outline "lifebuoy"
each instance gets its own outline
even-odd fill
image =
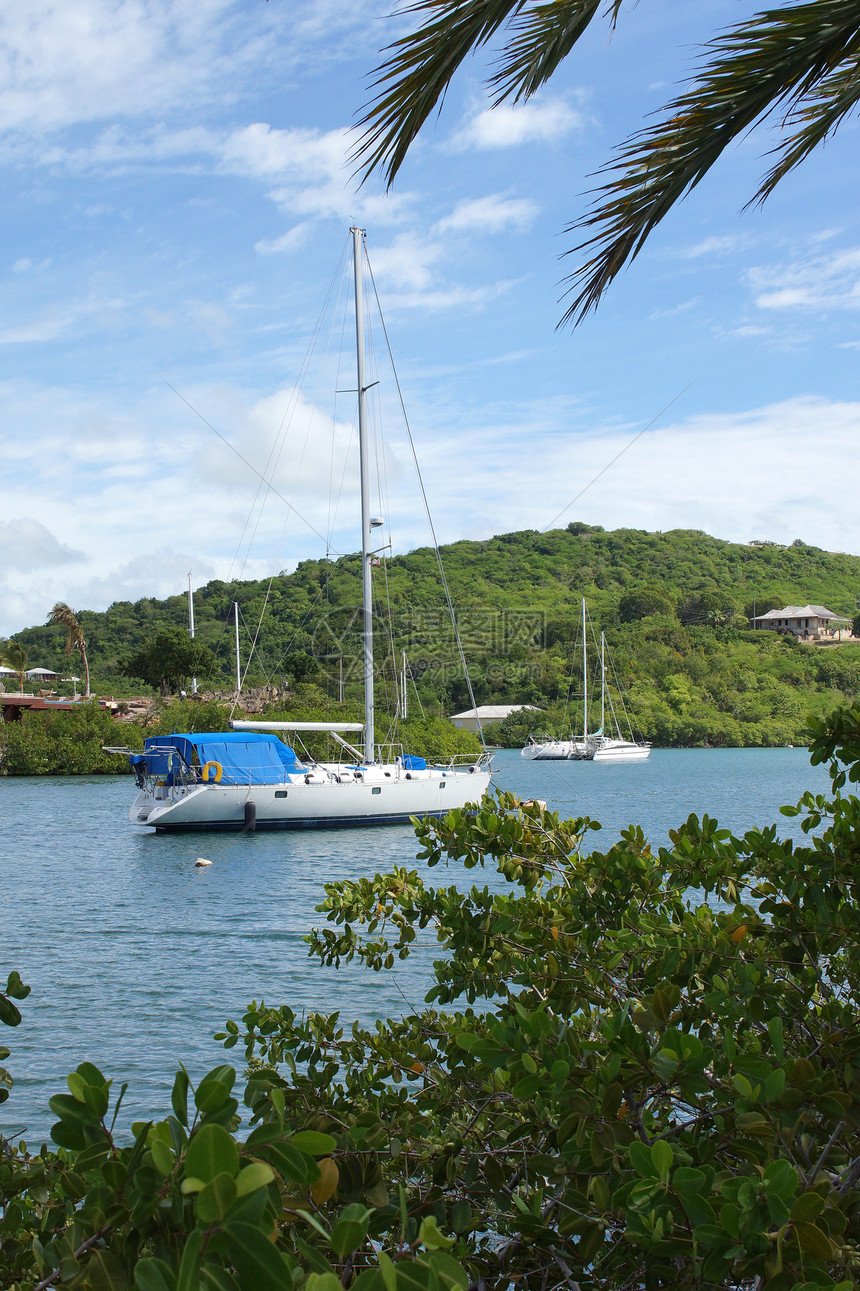
[[[202,780],[207,783],[210,778],[210,769],[214,769],[214,774],[211,776],[215,784],[220,783],[223,773],[222,765],[218,761],[210,760],[202,767]]]

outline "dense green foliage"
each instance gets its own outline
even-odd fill
[[[227,730],[232,710],[228,705],[215,701],[184,699],[158,705],[143,719],[120,722],[96,702],[82,703],[70,710],[25,712],[20,720],[0,725],[0,775],[67,775],[130,774],[126,756],[105,752],[104,745],[141,749],[146,736],[189,731],[202,732]],[[417,718],[398,723],[391,732],[406,751],[417,751],[432,760],[445,761],[457,755],[480,753],[480,743],[472,733],[457,729],[446,720],[436,717]],[[292,696],[288,710],[275,704],[265,709],[263,720],[325,721],[344,717],[342,709],[311,685],[304,685]],[[316,757],[338,759],[342,751],[326,735],[307,735],[300,746]]]
[[[653,534],[631,530],[608,532],[575,522],[566,529],[542,534],[531,531],[451,544],[442,552],[478,703],[530,703],[545,711],[537,725],[551,732],[577,722],[575,703],[580,686],[575,659],[580,597],[586,596],[594,625],[605,630],[622,686],[643,734],[663,744],[767,744],[800,742],[808,713],[819,714],[860,693],[857,647],[799,647],[767,633],[746,633],[752,610],[788,603],[821,603],[852,620],[860,588],[860,558],[795,543],[790,546],[731,544],[692,530]],[[248,680],[251,686],[271,681],[294,690],[311,686],[320,704],[360,713],[360,559],[350,555],[335,561],[308,561],[273,582]],[[418,550],[386,562],[388,601],[377,608],[379,714],[395,711],[396,701],[391,652],[406,650],[411,673],[409,713],[448,714],[470,705],[431,548]],[[120,695],[134,692],[122,673],[123,663],[169,627],[181,634],[188,611],[183,595],[166,599],[116,603],[102,614],[81,612],[96,687]],[[231,605],[239,600],[245,653],[266,602],[267,583],[225,583],[214,581],[197,593],[197,639],[217,657],[212,682],[229,688],[233,678]],[[40,664],[61,668],[64,633],[47,625],[18,634]],[[337,704],[342,669],[346,709]]]
[[[195,674],[204,679],[214,671],[215,663],[211,650],[197,639],[190,638],[187,630],[177,627],[159,629],[155,636],[122,662],[121,670],[127,677],[140,679],[165,696],[181,689]]]
[[[83,1062],[49,1103],[57,1119],[49,1149],[0,1140],[0,1276],[15,1291],[209,1291],[339,1291],[429,1291],[515,1285],[539,1291],[575,1285],[586,1291],[637,1291],[641,1287],[705,1291],[848,1291],[860,1282],[860,800],[843,791],[860,780],[860,708],[841,710],[814,731],[812,762],[831,761],[832,796],[807,794],[785,813],[800,820],[802,843],[782,839],[773,824],[736,838],[707,816],[688,818],[655,857],[641,829],[631,827],[603,854],[584,847],[593,821],[570,821],[508,795],[417,828],[426,866],[326,885],[325,924],[309,936],[310,954],[327,965],[356,958],[372,971],[409,956],[426,928],[441,946],[425,1008],[411,1016],[345,1032],[337,1015],[306,1015],[256,1002],[220,1036],[229,1050],[243,1043],[247,1067],[242,1105],[234,1094],[235,1070],[220,1065],[195,1088],[179,1070],[166,1117],[134,1125],[130,1142],[114,1131],[119,1097],[101,1071]],[[505,883],[496,891],[429,886],[426,870],[442,863],[495,868]],[[27,989],[14,972],[0,995],[0,1021],[15,1026]]]

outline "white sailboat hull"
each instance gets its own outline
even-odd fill
[[[537,761],[552,760],[582,760],[590,756],[586,745],[582,741],[562,740],[535,742],[525,745],[521,751],[521,755],[524,759]]]
[[[489,787],[491,772],[484,766],[452,770],[434,768],[408,772],[395,765],[373,765],[356,771],[329,763],[309,773],[286,778],[282,783],[240,786],[209,783],[187,786],[156,786],[153,793],[145,788],[135,799],[129,811],[130,822],[164,832],[256,829],[261,830],[353,827],[408,823],[412,817],[443,816],[450,810],[478,803]]]
[[[596,762],[641,762],[646,760],[650,754],[651,748],[650,744],[611,739],[607,739],[595,748],[590,759]]]

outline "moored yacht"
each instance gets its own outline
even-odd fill
[[[443,816],[451,809],[478,803],[489,787],[492,772],[486,753],[432,766],[423,756],[376,746],[374,724],[374,655],[372,605],[372,565],[378,563],[371,532],[381,522],[371,516],[369,455],[366,402],[368,388],[364,370],[363,231],[353,227],[352,236],[356,339],[360,489],[361,495],[364,722],[232,722],[230,731],[209,734],[183,733],[147,738],[142,754],[126,749],[140,789],[128,813],[132,823],[165,831],[200,830],[302,829],[408,823],[412,817]],[[283,733],[326,732],[345,750],[344,762],[318,761],[304,753],[301,757],[281,737]],[[343,739],[344,734],[360,735],[359,748]]]

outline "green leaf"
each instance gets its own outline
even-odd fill
[[[150,1257],[141,1258],[136,1264],[134,1272],[134,1284],[138,1291],[175,1291],[176,1285],[176,1279],[174,1273],[166,1263],[159,1259]]]
[[[455,1239],[447,1237],[439,1230],[435,1216],[429,1215],[422,1220],[418,1235],[418,1242],[429,1250],[446,1250],[455,1244]]]
[[[243,1291],[236,1279],[225,1268],[207,1262],[201,1269],[201,1279],[206,1288],[212,1287],[214,1291]]]
[[[236,1196],[242,1197],[260,1188],[265,1187],[274,1180],[274,1173],[270,1166],[260,1161],[255,1161],[241,1169],[236,1180]]]
[[[12,1027],[19,1025],[22,1019],[22,1015],[15,1005],[4,995],[0,993],[0,1021],[6,1025]]]
[[[306,1155],[295,1149],[288,1143],[271,1143],[257,1149],[258,1155],[269,1161],[286,1180],[300,1184],[310,1182],[314,1173],[318,1174],[316,1168]]]
[[[385,1252],[379,1252],[378,1258],[380,1271],[384,1282],[385,1291],[396,1291],[397,1275],[395,1264]]]
[[[823,1196],[817,1192],[807,1192],[798,1196],[791,1208],[790,1217],[792,1221],[812,1221],[821,1213],[826,1204]]]
[[[340,1258],[344,1258],[363,1244],[367,1237],[368,1221],[374,1212],[358,1203],[353,1203],[344,1209],[331,1234],[330,1241],[333,1250]]]
[[[438,1291],[438,1279],[429,1264],[417,1259],[411,1262],[399,1261],[397,1265],[397,1291]]]
[[[175,1115],[182,1125],[188,1127],[187,1102],[187,1097],[189,1086],[189,1078],[187,1072],[181,1068],[176,1074],[171,1095],[171,1104]]]
[[[680,1195],[689,1192],[700,1192],[706,1187],[706,1176],[702,1170],[680,1165],[675,1171],[672,1181],[673,1187]]]
[[[86,1283],[94,1291],[129,1291],[129,1283],[124,1267],[118,1258],[108,1249],[95,1248],[89,1256],[86,1266]]]
[[[328,1156],[337,1148],[337,1141],[330,1135],[316,1131],[304,1130],[292,1135],[289,1140],[290,1145],[309,1156]]]
[[[228,1102],[231,1096],[231,1087],[224,1082],[217,1080],[205,1079],[198,1087],[195,1093],[195,1104],[199,1111],[205,1115],[216,1112]]]
[[[627,1151],[632,1166],[638,1174],[645,1178],[653,1178],[657,1177],[658,1172],[655,1166],[651,1150],[648,1146],[639,1140],[634,1140],[629,1145]]]
[[[204,1234],[200,1229],[195,1229],[187,1238],[183,1249],[179,1272],[176,1283],[176,1291],[198,1291],[199,1285],[200,1254]]]
[[[250,1224],[231,1220],[224,1227],[230,1258],[238,1274],[241,1286],[251,1288],[255,1291],[285,1291],[291,1282],[288,1266],[277,1249],[260,1229]]]
[[[305,1285],[305,1291],[343,1291],[342,1285],[340,1279],[332,1272],[321,1273],[317,1272],[313,1272],[309,1275]]]
[[[12,970],[8,977],[5,989],[5,994],[13,998],[23,1000],[30,994],[31,987],[23,983],[17,970]]]
[[[223,1219],[237,1198],[237,1186],[229,1173],[222,1172],[209,1182],[197,1196],[197,1216],[205,1224],[215,1223]]]
[[[49,1099],[49,1107],[60,1120],[76,1127],[92,1127],[98,1124],[99,1117],[92,1109],[69,1094],[58,1094]]]
[[[663,1179],[668,1178],[674,1161],[674,1154],[671,1146],[665,1139],[658,1139],[652,1146],[650,1152],[652,1162],[657,1173]]]
[[[833,1245],[829,1238],[814,1224],[802,1221],[792,1222],[792,1226],[801,1250],[814,1258],[828,1261],[833,1258]]]
[[[164,1178],[171,1174],[175,1164],[175,1155],[169,1146],[162,1140],[156,1139],[152,1144],[150,1149],[154,1166]]]
[[[233,1178],[239,1171],[239,1155],[236,1143],[224,1128],[215,1124],[207,1124],[200,1127],[191,1137],[185,1159],[185,1171],[187,1176],[200,1179],[207,1183],[223,1172]]]
[[[798,1177],[796,1170],[784,1159],[778,1159],[769,1163],[765,1170],[764,1181],[766,1188],[771,1192],[784,1199],[793,1196],[797,1189]]]
[[[421,1261],[426,1261],[437,1275],[442,1286],[461,1291],[467,1291],[469,1284],[469,1278],[465,1271],[457,1261],[444,1250],[435,1250]]]

